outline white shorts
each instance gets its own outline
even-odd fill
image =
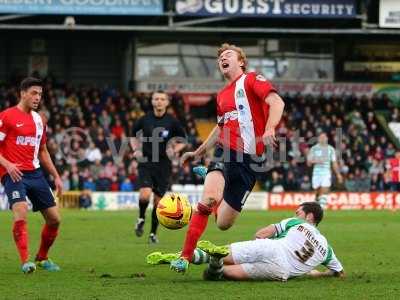
[[[329,188],[331,185],[331,177],[325,176],[313,176],[312,179],[312,187],[314,190],[319,188],[322,187]]]
[[[256,240],[241,242],[231,244],[231,253],[235,264],[240,264],[251,279],[262,280],[272,280],[285,281],[289,278],[289,273],[286,260],[283,256],[281,248],[276,241],[268,239],[258,239]]]

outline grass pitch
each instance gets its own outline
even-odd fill
[[[144,259],[146,254],[157,250],[174,252],[180,250],[186,230],[173,231],[161,228],[159,235],[161,243],[155,246],[147,244],[147,234],[150,225],[149,212],[146,227],[146,235],[139,239],[134,235],[133,225],[137,215],[137,211],[112,212],[64,211],[60,235],[53,248],[50,257],[61,266],[62,271],[58,273],[49,273],[40,270],[28,276],[21,273],[18,259],[11,233],[12,222],[10,212],[0,212],[0,299],[258,299],[400,299],[400,212],[360,211],[328,212],[320,227],[343,264],[347,273],[347,278],[343,280],[332,278],[319,279],[301,278],[290,280],[286,283],[272,282],[203,282],[201,275],[205,266],[191,266],[187,275],[181,275],[170,271],[167,265],[157,266],[147,266]],[[210,217],[209,227],[203,238],[222,244],[236,241],[252,239],[256,229],[290,216],[293,212],[258,212],[244,211],[236,225],[227,232],[217,230]],[[30,214],[28,224],[29,228],[31,256],[35,254],[39,241],[41,218],[40,214]]]

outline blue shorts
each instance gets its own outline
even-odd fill
[[[23,171],[23,175],[21,180],[17,182],[13,182],[9,174],[4,175],[2,179],[2,183],[4,187],[8,200],[10,208],[11,209],[14,203],[24,201],[26,201],[27,196],[31,202],[33,207],[33,211],[40,211],[52,207],[56,205],[54,197],[50,187],[43,174],[41,169],[39,168],[32,171]]]
[[[208,168],[208,173],[214,171],[220,171],[224,174],[225,184],[223,195],[224,200],[234,209],[239,212],[241,211],[246,201],[256,182],[257,173],[262,172],[262,161],[261,157],[256,159],[247,154],[235,152],[234,150],[224,149],[217,147],[214,153],[214,157]]]

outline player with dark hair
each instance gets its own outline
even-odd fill
[[[199,242],[198,247],[211,256],[208,268],[204,271],[204,279],[209,280],[227,279],[232,280],[275,280],[282,281],[307,274],[313,277],[335,276],[344,277],[344,271],[332,248],[328,243],[326,238],[318,231],[317,226],[323,219],[323,210],[317,202],[305,202],[299,206],[296,212],[296,217],[283,220],[276,224],[272,224],[256,232],[256,240],[234,243],[229,246],[216,246],[207,241]],[[314,269],[321,264],[329,269],[323,273]]]
[[[139,198],[139,215],[135,227],[135,232],[138,237],[142,236],[144,231],[145,217],[145,213],[150,201],[151,196],[154,196],[153,202],[152,223],[149,239],[149,243],[158,243],[156,233],[158,225],[158,220],[156,214],[156,208],[159,201],[169,189],[172,169],[170,157],[180,153],[186,145],[182,140],[185,136],[184,130],[177,119],[168,113],[169,99],[167,94],[162,91],[152,93],[151,102],[154,109],[148,113],[136,122],[133,129],[133,133],[136,137],[131,138],[131,145],[135,156],[139,162],[138,172]],[[178,137],[182,139],[177,140]]]
[[[222,230],[227,230],[233,225],[255,184],[257,173],[262,170],[261,165],[261,159],[265,149],[265,145],[273,146],[276,140],[275,135],[275,128],[281,119],[284,107],[284,102],[270,83],[264,77],[253,72],[246,73],[247,65],[246,55],[241,48],[228,44],[223,44],[218,51],[218,63],[220,71],[229,83],[217,94],[217,124],[204,142],[196,151],[184,153],[181,160],[183,165],[190,159],[197,159],[205,155],[207,151],[216,145],[213,160],[208,167],[202,198],[190,222],[183,248],[181,257],[171,262],[171,269],[180,272],[186,272],[193,255],[197,242],[207,227],[208,218],[212,211],[216,212],[216,224]]]
[[[20,257],[23,273],[29,273],[34,272],[37,266],[49,271],[57,271],[61,269],[48,258],[48,251],[57,236],[60,223],[60,217],[53,193],[42,172],[41,165],[45,168],[54,179],[57,196],[62,193],[62,181],[52,161],[46,146],[46,126],[45,119],[37,112],[43,92],[42,83],[40,79],[28,77],[21,82],[20,89],[20,102],[15,106],[0,112],[0,175],[14,218],[13,235]],[[40,211],[45,221],[41,235],[41,244],[35,258],[36,264],[29,261],[27,219],[28,208],[27,197],[31,201],[34,211]]]
[[[217,246],[208,241],[199,241],[191,262],[195,264],[209,263],[208,267],[204,272],[204,279],[209,280],[275,280],[282,281],[307,274],[312,277],[322,277],[329,276],[344,277],[344,271],[332,248],[328,243],[326,238],[318,231],[317,226],[323,219],[323,210],[317,202],[304,202],[296,209],[296,217],[285,219],[278,223],[270,225],[257,231],[255,240],[234,243],[228,246]],[[164,254],[160,252],[156,252],[147,256],[147,262],[153,265],[166,263],[179,255],[175,254]],[[314,269],[320,265],[327,267],[328,271],[322,272]]]

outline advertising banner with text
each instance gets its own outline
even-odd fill
[[[44,14],[67,15],[161,15],[163,12],[163,0],[0,0],[0,13],[29,14]]]
[[[290,18],[356,18],[356,4],[354,0],[176,0],[175,5],[175,10],[178,15],[197,16],[224,16],[247,17],[267,17]]]
[[[396,210],[400,209],[400,193],[390,192],[382,192],[360,193],[339,192],[329,194],[328,200],[327,209],[332,210],[381,210],[385,209],[392,210]],[[249,196],[244,206],[244,210],[295,210],[300,203],[308,201],[315,201],[315,193],[295,192],[269,193],[263,192],[252,192]],[[94,192],[91,194],[92,200],[92,210],[129,210],[138,208],[139,192]],[[192,206],[195,207],[200,200],[202,195],[201,189],[191,189],[181,188],[174,191],[187,196]],[[0,211],[9,209],[7,198],[0,184]],[[30,201],[28,206],[31,207]]]
[[[93,192],[91,196],[92,198],[92,205],[91,209],[96,210],[123,210],[136,209],[138,208],[139,194],[138,192]],[[250,194],[243,209],[256,210],[266,210],[266,205],[265,199],[266,197],[266,193],[262,192],[256,192]],[[197,189],[185,189],[175,189],[174,192],[182,194],[186,196],[190,202],[194,208],[200,200],[202,195],[201,190]]]
[[[379,15],[379,26],[383,28],[400,28],[400,1],[398,0],[380,0]]]
[[[400,193],[388,192],[355,193],[343,192],[336,193],[330,193],[328,197],[327,209],[332,210],[371,210],[394,209],[400,209]],[[281,193],[268,193],[266,201],[267,203],[268,210],[294,210],[297,206],[303,202],[311,201],[315,201],[315,193],[291,192],[285,192]]]

